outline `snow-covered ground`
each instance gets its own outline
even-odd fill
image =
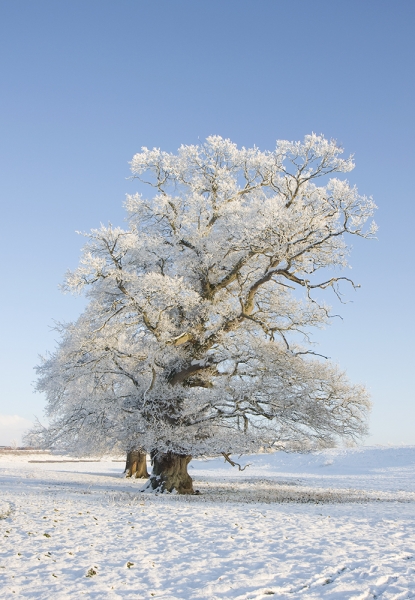
[[[252,463],[242,473],[220,460],[192,461],[189,470],[201,495],[189,497],[141,493],[142,481],[123,478],[123,464],[110,459],[97,462],[29,462],[63,459],[57,456],[0,454],[0,598],[73,599],[83,598],[106,599],[254,599],[271,598],[392,599],[415,598],[415,447],[332,450],[310,455],[263,454],[239,459],[240,464]]]

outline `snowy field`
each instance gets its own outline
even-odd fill
[[[308,455],[265,454],[241,458],[239,462],[252,464],[241,473],[221,460],[192,461],[189,471],[202,495],[189,497],[141,493],[142,481],[123,478],[123,463],[109,459],[96,462],[30,462],[51,460],[62,461],[64,456],[0,454],[0,598],[73,599],[83,598],[104,599],[258,599],[267,598],[394,599],[415,598],[415,447],[334,450]]]

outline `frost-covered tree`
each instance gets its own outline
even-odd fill
[[[138,194],[127,197],[128,228],[103,227],[89,233],[79,268],[66,276],[66,290],[86,293],[90,303],[76,323],[60,326],[61,340],[55,352],[39,365],[38,391],[45,392],[50,425],[45,429],[38,427],[36,434],[44,445],[86,453],[139,450],[152,453],[153,469],[150,485],[155,489],[193,493],[192,481],[186,470],[191,456],[250,452],[265,448],[306,448],[328,446],[340,438],[354,438],[365,434],[369,400],[364,387],[351,385],[343,373],[328,361],[314,355],[309,336],[311,328],[327,325],[331,314],[319,295],[330,287],[339,296],[339,282],[354,283],[334,270],[347,267],[347,234],[368,238],[374,234],[376,226],[364,227],[375,207],[371,199],[361,196],[347,181],[334,176],[354,169],[352,158],[342,158],[342,149],[334,142],[312,133],[301,142],[278,141],[274,151],[240,148],[220,136],[209,137],[203,145],[182,146],[176,154],[144,148],[132,158],[132,174],[154,191],[150,199]]]

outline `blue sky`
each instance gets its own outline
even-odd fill
[[[272,149],[276,139],[299,139],[313,131],[338,140],[348,153],[354,153],[357,167],[349,176],[362,193],[373,196],[378,205],[378,242],[355,242],[351,259],[353,277],[363,285],[361,291],[347,294],[352,303],[340,307],[334,298],[329,300],[345,318],[317,336],[321,352],[338,361],[354,381],[367,383],[374,402],[369,443],[415,443],[414,338],[414,258],[415,76],[415,3],[411,0],[284,1],[272,0],[78,1],[16,0],[2,3],[0,10],[0,162],[0,188],[2,236],[0,402],[0,443],[5,443],[14,415],[30,420],[43,414],[44,400],[31,390],[37,356],[54,346],[53,320],[72,321],[82,309],[84,300],[62,295],[57,288],[66,270],[77,265],[82,239],[74,233],[109,221],[122,225],[124,196],[137,190],[136,182],[130,181],[128,162],[142,145],[173,151],[182,143],[196,143],[211,134],[223,135],[242,145]]]

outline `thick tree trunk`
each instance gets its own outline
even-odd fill
[[[133,475],[137,478],[148,478],[149,476],[147,471],[146,458],[146,454],[139,451],[134,450],[127,453],[126,465],[125,469],[126,477],[132,477]]]
[[[171,492],[175,491],[180,494],[197,494],[193,488],[193,481],[187,471],[187,466],[191,460],[192,456],[181,454],[170,453],[160,454],[154,453],[152,460],[153,469],[150,480],[149,485],[153,490],[160,492]]]

